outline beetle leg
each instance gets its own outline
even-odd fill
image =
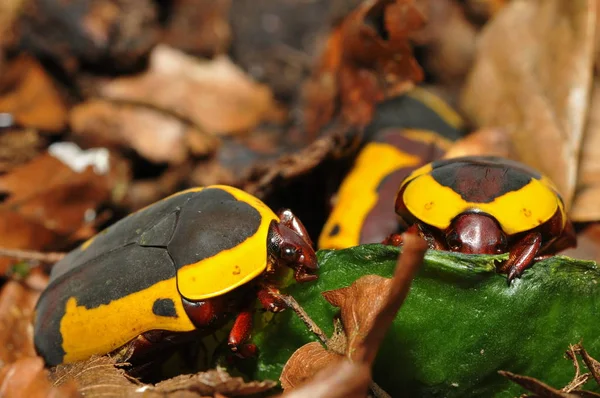
[[[282,209],[277,212],[277,216],[280,218],[280,222],[284,225],[291,229],[299,235],[309,246],[313,247],[313,243],[306,229],[301,221],[294,215],[290,209]]]
[[[258,298],[265,310],[275,313],[283,311],[286,307],[285,303],[281,300],[271,295],[271,292],[275,293],[279,293],[279,291],[276,287],[266,285],[261,288],[258,292]]]
[[[254,311],[250,306],[240,312],[235,319],[233,326],[229,334],[228,345],[232,351],[242,358],[253,356],[256,352],[256,346],[253,344],[244,344],[249,340],[253,322],[253,315]]]
[[[400,246],[403,244],[402,235],[397,233],[391,233],[385,240],[381,242],[382,244],[396,246]],[[407,227],[406,233],[410,233],[412,234],[417,233],[421,234],[417,224],[413,224],[413,225],[408,228]]]
[[[446,246],[442,243],[443,241],[438,236],[433,234],[432,232],[418,224],[412,224],[404,233],[417,234],[421,237],[426,240],[430,249],[441,250],[446,250]],[[387,245],[400,246],[403,244],[402,239],[402,235],[394,233],[387,237],[382,243]]]
[[[520,276],[524,270],[530,266],[538,253],[541,246],[542,238],[541,234],[538,232],[530,232],[524,236],[518,241],[514,243],[513,248],[509,254],[509,258],[505,264],[500,269],[501,272],[508,272],[508,283],[510,284],[513,279]]]

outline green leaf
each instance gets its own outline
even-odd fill
[[[569,345],[582,341],[592,356],[600,356],[600,271],[595,262],[580,261],[558,256],[537,263],[508,287],[506,276],[495,273],[495,262],[507,257],[464,255],[430,250],[405,302],[392,326],[380,351],[374,369],[374,380],[393,396],[437,396],[454,397],[477,396],[517,396],[524,390],[496,373],[503,370],[538,378],[550,385],[561,388],[571,380],[574,366],[563,355]],[[333,331],[333,318],[338,311],[321,296],[321,292],[346,287],[361,276],[369,274],[391,277],[399,252],[397,248],[374,244],[336,251],[320,251],[318,255],[321,267],[318,281],[290,286],[285,293],[292,294],[319,326],[330,336]],[[308,342],[316,340],[291,310],[277,315],[253,336],[253,340],[258,346],[260,354],[251,376],[260,379],[278,380],[284,364],[296,349]]]

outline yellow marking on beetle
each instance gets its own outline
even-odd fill
[[[230,291],[250,281],[265,271],[268,265],[267,246],[268,231],[271,220],[280,221],[275,213],[261,201],[255,197],[241,190],[227,186],[219,185],[214,185],[209,188],[217,188],[228,192],[239,200],[249,204],[260,213],[262,219],[259,227],[255,234],[249,237],[239,245],[198,262],[184,266],[178,270],[177,277],[180,294],[190,300],[201,300],[221,295]]]
[[[433,131],[428,130],[414,129],[403,129],[402,135],[409,139],[419,142],[422,142],[430,144],[434,144],[446,152],[452,145],[454,141],[441,136],[437,133]]]
[[[491,215],[496,219],[507,234],[514,234],[532,229],[551,218],[559,206],[560,201],[553,190],[543,181],[532,179],[529,183],[518,190],[509,192],[488,203],[471,203],[464,200],[460,195],[450,188],[440,185],[429,173],[414,178],[406,188],[403,195],[404,202],[408,210],[417,218],[423,222],[441,229],[447,228],[455,217],[464,211],[476,209]]]
[[[148,288],[94,308],[88,309],[84,306],[79,306],[75,297],[69,298],[66,304],[65,313],[61,320],[60,329],[63,340],[62,346],[65,352],[64,362],[72,362],[85,359],[94,354],[112,351],[122,346],[144,332],[152,330],[167,330],[177,332],[190,331],[196,329],[185,313],[177,288],[175,277],[156,283]],[[152,312],[153,305],[156,300],[167,298],[173,300],[178,317],[157,316]]]
[[[80,250],[83,251],[87,249],[93,242],[95,240],[96,236],[93,236],[87,240],[80,246]]]
[[[407,95],[423,103],[434,112],[440,116],[447,124],[458,130],[462,129],[464,126],[464,122],[460,115],[450,106],[443,100],[428,90],[417,86],[407,93]]]
[[[416,165],[421,161],[418,157],[404,153],[394,146],[384,143],[373,142],[366,145],[357,158],[353,168],[340,186],[336,204],[321,233],[318,244],[320,249],[339,249],[359,245],[360,232],[366,217],[377,202],[378,197],[377,188],[385,177],[395,170]],[[339,224],[339,231],[335,236],[330,236],[330,231]]]

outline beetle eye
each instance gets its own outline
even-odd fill
[[[297,255],[297,250],[295,247],[291,246],[286,246],[282,248],[281,253],[282,258],[292,261],[296,259]]]
[[[461,249],[462,243],[459,239],[459,238],[458,234],[454,233],[450,233],[447,237],[447,244],[449,249],[453,251],[458,251]]]

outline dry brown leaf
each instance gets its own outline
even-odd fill
[[[477,59],[464,91],[463,108],[479,127],[503,127],[510,133],[518,159],[548,175],[557,185],[565,200],[566,206],[570,209],[576,185],[580,150],[590,94],[594,56],[596,13],[596,0],[575,0],[566,2],[561,0],[514,0],[503,8],[486,27],[479,40]]]
[[[416,234],[403,233],[404,249],[397,263],[393,278],[389,279],[373,275],[364,276],[356,281],[349,287],[322,293],[332,304],[341,306],[341,319],[346,337],[345,341],[345,358],[338,354],[339,347],[326,352],[321,346],[311,342],[297,350],[284,368],[281,377],[282,385],[286,391],[284,397],[316,397],[323,398],[352,397],[365,398],[368,387],[378,391],[379,397],[388,395],[371,381],[371,367],[386,333],[408,294],[412,280],[421,264],[427,247],[426,242]],[[318,337],[329,346],[338,345],[339,342],[328,341],[317,326],[308,317],[301,308],[296,308],[292,304],[292,308]],[[311,373],[316,375],[311,379]]]
[[[1,367],[14,362],[22,358],[33,357],[37,356],[33,344],[33,330],[31,326],[34,308],[42,289],[46,286],[48,278],[38,270],[30,274],[23,282],[9,281],[4,284],[0,292],[0,348],[0,369]]]
[[[199,394],[212,396],[218,394],[242,396],[255,394],[267,391],[273,388],[277,383],[271,380],[246,382],[240,377],[232,377],[222,368],[215,369],[193,375],[181,375],[159,383],[148,391],[164,394],[171,394],[182,391],[191,391]]]
[[[56,386],[61,386],[66,382],[75,382],[78,386],[78,391],[88,397],[118,396],[132,398],[142,396],[150,398],[169,397],[182,397],[197,398],[218,396],[218,394],[239,396],[250,395],[270,390],[277,384],[271,381],[253,382],[246,382],[240,377],[232,377],[224,369],[220,368],[192,375],[182,375],[161,382],[155,385],[142,383],[128,376],[123,369],[116,367],[114,359],[106,356],[93,357],[88,360],[66,365],[60,365],[52,369],[51,377]]]
[[[189,54],[211,57],[217,54],[222,54],[227,50],[232,38],[232,33],[229,24],[229,15],[231,0],[178,0],[173,3],[168,23],[161,42],[182,50]]]
[[[600,220],[600,206],[597,205],[600,201],[600,88],[600,81],[596,80],[593,87],[588,119],[581,150],[579,164],[579,170],[577,178],[577,187],[570,215],[573,220],[583,222]]]
[[[464,156],[470,156],[485,155],[505,157],[510,157],[514,150],[509,136],[505,130],[498,128],[489,128],[485,129],[481,129],[470,134],[454,143],[444,155],[443,158],[454,158]]]
[[[48,372],[44,367],[43,360],[39,357],[21,358],[16,362],[0,368],[0,396],[4,398],[74,398],[83,396],[76,390],[76,385],[72,382],[63,384],[59,387],[53,386],[48,377]]]
[[[467,18],[465,8],[463,4],[454,0],[421,0],[417,4],[423,8],[423,12],[427,17],[427,22],[423,28],[410,35],[413,41],[421,46],[420,51],[421,56],[419,60],[426,71],[434,77],[435,84],[458,89],[462,86],[474,60],[476,45],[476,40],[478,32],[476,26]]]
[[[305,105],[304,114],[307,131],[314,137],[332,118],[339,107],[342,121],[352,125],[363,126],[370,121],[375,103],[403,92],[414,82],[419,81],[423,78],[423,73],[413,56],[407,37],[423,25],[424,18],[412,0],[365,0],[332,32],[327,42],[319,64],[303,89]],[[383,38],[379,31],[385,32]]]
[[[31,160],[40,153],[41,149],[45,146],[45,141],[35,129],[6,129],[0,136],[0,172],[6,172],[19,165]]]
[[[214,136],[204,133],[192,125],[172,115],[148,107],[114,103],[109,101],[95,99],[88,101],[73,108],[70,115],[70,122],[74,133],[79,135],[89,146],[104,147],[119,147],[132,148],[151,162],[159,163],[180,164],[187,160],[190,152],[194,155],[207,155],[215,151],[218,145],[218,141]]]
[[[192,57],[165,45],[159,45],[152,50],[148,72],[136,77],[116,79],[100,88],[101,94],[109,98],[147,104],[173,113],[188,120],[214,134],[224,134],[244,132],[254,127],[264,120],[280,119],[281,114],[268,87],[253,81],[225,56],[219,56],[209,61]]]
[[[595,398],[600,397],[600,394],[594,393],[594,392],[578,390],[570,392],[564,392],[554,388],[534,378],[515,374],[507,371],[499,371],[499,374],[518,384],[527,390],[534,393],[536,397],[561,398],[579,398],[584,397]]]
[[[597,384],[600,386],[600,362],[590,356],[580,343],[573,347],[573,351],[581,356],[586,366],[594,378]]]
[[[18,123],[24,126],[36,128],[50,132],[58,132],[66,127],[67,117],[67,108],[52,81],[37,61],[30,57],[22,55],[7,65],[0,78],[0,112],[10,113]]]
[[[56,0],[30,0],[25,8],[20,20],[22,48],[26,51],[53,61],[69,72],[75,72],[80,60],[88,64],[102,65],[103,70],[120,70],[134,68],[156,43],[158,36],[158,18],[157,5],[150,0],[79,0],[75,2]]]
[[[389,290],[392,280],[388,278],[381,277],[376,275],[366,275],[353,282],[351,286],[344,288],[323,292],[322,294],[327,301],[341,310],[341,318],[348,341],[347,354],[352,358],[354,352],[358,345],[362,344],[364,338],[366,334],[372,327],[375,315],[379,312],[386,301],[387,295],[381,293]]]
[[[43,250],[57,244],[65,245],[76,240],[88,238],[95,233],[93,216],[98,206],[111,200],[118,201],[129,176],[127,165],[120,159],[111,155],[109,173],[99,175],[90,165],[82,172],[76,171],[49,153],[44,153],[28,163],[14,169],[10,173],[0,176],[0,193],[7,197],[0,205],[0,240],[4,248]]]

